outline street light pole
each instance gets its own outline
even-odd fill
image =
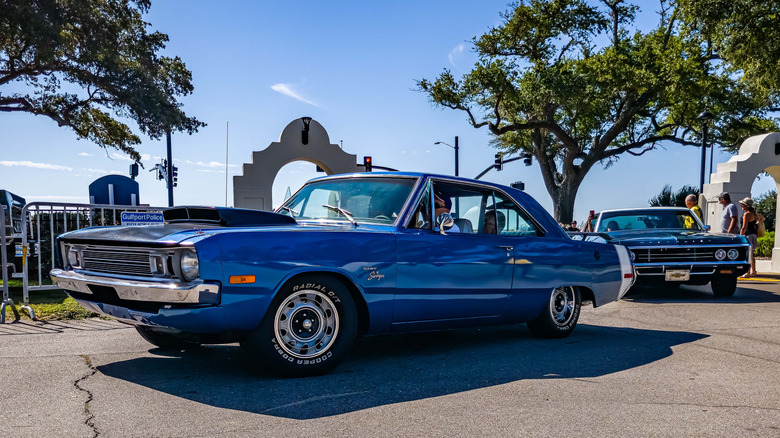
[[[453,148],[455,152],[455,177],[459,176],[459,141],[458,136],[455,136],[455,146],[453,146],[445,142],[438,141],[433,144],[440,144]]]
[[[168,176],[167,180],[168,202],[168,207],[173,207],[174,203],[173,188],[173,179],[172,175],[173,173],[172,169],[173,169],[172,155],[171,134],[170,129],[166,129],[167,151],[167,167],[166,171]]]
[[[713,114],[704,110],[697,118],[702,121],[702,135],[701,158],[700,183],[699,188],[699,193],[702,195],[705,176],[706,154],[708,124],[708,122],[714,118]]]
[[[458,136],[455,136],[455,144],[454,148],[455,152],[455,177],[459,176],[459,141]]]

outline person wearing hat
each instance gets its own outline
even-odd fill
[[[739,202],[744,212],[740,234],[746,236],[751,246],[750,258],[751,266],[751,270],[743,277],[748,277],[756,275],[755,255],[754,253],[757,247],[757,218],[754,206],[754,202],[750,197],[746,197]]]
[[[437,189],[434,193],[434,203],[435,207],[434,212],[434,217],[437,218],[444,213],[450,213],[452,204],[451,198],[442,191]],[[459,227],[454,223],[450,229],[446,230],[448,232],[455,233],[459,233],[460,231]]]
[[[736,206],[731,203],[729,192],[722,192],[717,196],[719,203],[723,206],[723,210],[721,224],[721,232],[724,233],[737,234],[738,230],[738,212]]]

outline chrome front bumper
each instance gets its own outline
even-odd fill
[[[89,286],[109,287],[115,290],[119,299],[134,301],[182,304],[219,304],[220,285],[205,283],[200,279],[189,283],[162,282],[122,279],[82,274],[76,272],[59,269],[53,269],[50,274],[53,281],[59,288],[85,294],[94,294]]]

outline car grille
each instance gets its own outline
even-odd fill
[[[659,248],[646,248],[636,247],[630,249],[635,256],[634,263],[657,263],[680,262],[715,262],[719,261],[715,257],[715,253],[720,247],[681,247]],[[721,261],[744,261],[746,257],[746,250],[743,248],[737,248],[739,255],[736,260],[725,259]],[[727,247],[721,248],[725,250],[731,249]]]
[[[89,271],[104,273],[136,276],[151,277],[153,276],[150,260],[151,251],[147,249],[111,248],[98,248],[90,247],[82,251],[82,268]]]

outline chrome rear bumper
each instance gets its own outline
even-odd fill
[[[216,284],[205,283],[201,280],[197,280],[187,283],[143,281],[137,280],[121,279],[90,275],[59,269],[53,269],[50,275],[55,284],[63,289],[86,294],[95,294],[89,286],[109,287],[115,290],[119,299],[135,301],[169,303],[180,304],[215,304],[219,303],[220,286]]]

